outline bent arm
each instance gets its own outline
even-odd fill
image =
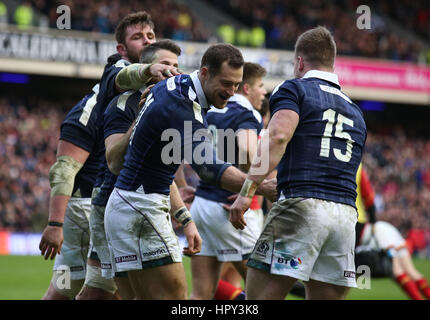
[[[51,168],[50,171],[50,177],[51,193],[49,211],[49,221],[64,222],[65,213],[68,202],[72,194],[75,177],[89,156],[89,152],[71,143],[60,139],[57,150],[57,160]]]
[[[105,139],[106,154],[106,159],[109,170],[114,174],[118,176],[120,172],[123,167],[124,162],[124,158],[128,147],[130,137],[132,133],[135,122],[134,121],[126,133],[121,133],[113,134],[109,136]]]
[[[257,148],[257,154],[262,156],[260,160],[255,156],[248,174],[248,179],[260,184],[278,165],[285,152],[287,145],[293,136],[299,121],[299,116],[295,111],[289,110],[278,110],[273,116],[268,125],[268,133],[263,136]],[[268,169],[265,170],[261,170],[262,165]]]

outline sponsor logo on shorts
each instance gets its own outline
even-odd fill
[[[101,263],[101,268],[104,269],[112,269],[112,265],[110,264],[105,263]]]
[[[129,256],[124,256],[116,257],[115,260],[116,263],[121,263],[133,261],[137,261],[137,256],[135,255],[127,255]]]
[[[356,273],[353,271],[344,271],[344,277],[349,278],[354,278],[355,280],[356,276]]]
[[[167,251],[163,248],[159,249],[153,251],[141,253],[143,254],[142,255],[146,257],[151,256],[156,256],[161,255],[167,253]]]
[[[269,249],[269,246],[267,242],[265,241],[261,241],[258,246],[256,252],[257,253],[260,255],[261,255],[265,256],[267,253]]]
[[[300,258],[296,257],[289,259],[284,258],[280,257],[277,259],[278,264],[283,264],[287,266],[297,270],[302,263],[302,261]]]
[[[237,254],[238,252],[238,250],[234,249],[220,249],[222,250],[217,250],[217,253],[220,254],[228,255],[229,254]]]
[[[83,271],[84,269],[84,267],[82,266],[72,266],[71,268],[70,266],[70,271],[72,272],[76,272]]]

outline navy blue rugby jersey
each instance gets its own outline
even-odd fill
[[[356,173],[361,160],[366,137],[366,126],[361,109],[349,99],[341,90],[335,74],[311,69],[303,78],[285,81],[276,88],[270,98],[270,108],[272,117],[277,111],[284,109],[294,110],[299,116],[299,122],[295,132],[278,166],[277,185],[279,194],[286,198],[301,197],[322,199],[335,202],[347,204],[355,207],[356,193]]]
[[[238,154],[238,147],[235,139],[231,140],[234,144],[234,148],[230,148],[234,153],[228,155],[228,141],[227,137],[222,135],[229,129],[236,132],[242,129],[248,129],[255,130],[258,137],[263,127],[263,121],[259,112],[255,110],[249,101],[243,95],[237,94],[230,98],[228,104],[224,109],[217,109],[212,107],[207,114],[208,127],[213,135],[213,141],[215,150],[217,150],[217,157],[224,161],[230,162],[237,168],[239,163]],[[232,201],[228,201],[227,197],[234,194],[226,190],[217,187],[204,181],[200,180],[199,184],[196,191],[196,195],[213,201],[228,203],[232,203]],[[221,150],[217,149],[224,146],[222,156],[221,155]],[[220,143],[219,139],[223,139],[223,143]]]
[[[116,183],[115,187],[126,190],[136,190],[142,187],[145,193],[152,193],[169,194],[169,188],[179,165],[184,158],[203,179],[210,179],[218,184],[223,172],[230,165],[220,161],[216,161],[215,154],[208,132],[206,118],[207,102],[196,71],[190,75],[179,75],[160,82],[153,87],[146,101],[139,114],[130,139],[130,143],[125,156],[124,167],[121,171]]]
[[[104,70],[102,77],[100,81],[100,88],[97,100],[97,104],[94,111],[97,115],[97,127],[99,131],[99,136],[103,138],[103,115],[108,105],[111,101],[117,94],[115,87],[115,79],[117,74],[125,67],[131,63],[126,60],[121,58],[120,54],[115,54],[110,56]],[[105,149],[104,140],[99,143],[99,150],[95,151],[100,155],[99,169],[94,187],[100,187],[103,181],[104,177],[104,171],[103,171],[105,159]]]
[[[133,122],[136,118],[138,111],[140,98],[143,91],[137,90],[139,91],[127,91],[115,97],[109,104],[105,111],[103,118],[104,119],[103,124],[104,140],[112,134],[125,134],[128,130]],[[104,168],[103,166],[104,175],[100,190],[97,196],[92,201],[93,204],[101,206],[106,206],[107,202],[116,182],[117,178],[109,169],[107,165],[106,159],[104,159]]]
[[[73,191],[72,195],[77,195],[77,190],[82,197],[90,198],[97,174],[98,170],[100,154],[97,152],[99,143],[102,139],[97,129],[97,119],[96,114],[92,111],[96,103],[99,90],[99,83],[93,87],[93,92],[87,95],[72,108],[66,116],[61,126],[60,133],[60,140],[65,140],[89,152],[89,156],[81,169],[77,174],[75,178]]]
[[[61,126],[60,139],[67,141],[89,152],[90,154],[86,162],[75,178],[73,193],[74,195],[78,188],[82,197],[91,197],[92,189],[96,184],[97,177],[99,173],[100,163],[104,156],[104,145],[102,127],[102,112],[107,104],[115,96],[115,83],[114,81],[116,74],[129,63],[121,58],[120,54],[115,54],[109,57],[100,83],[95,85],[91,93],[86,96],[73,107],[66,116]]]

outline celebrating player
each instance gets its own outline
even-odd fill
[[[172,228],[169,212],[170,205],[175,212],[174,217],[185,227],[195,227],[190,214],[185,207],[175,208],[177,204],[169,202],[170,186],[177,168],[184,158],[190,163],[203,179],[233,191],[238,191],[246,175],[226,162],[216,160],[210,141],[204,139],[207,132],[206,111],[211,103],[215,108],[223,108],[242,80],[243,60],[241,53],[231,45],[219,44],[210,47],[203,56],[200,69],[190,75],[181,75],[161,82],[154,86],[140,112],[132,133],[124,164],[106,207],[105,224],[107,239],[113,255],[114,269],[118,272],[127,271],[137,299],[187,299],[186,282],[178,240]],[[191,255],[200,251],[201,239],[196,230],[194,238],[188,237],[188,248],[186,253]],[[276,194],[272,181],[267,181],[261,185],[261,192],[272,198]]]
[[[254,160],[239,196],[232,206],[230,220],[236,228],[242,229],[247,226],[243,215],[249,207],[256,188],[270,171],[278,167],[277,181],[280,194],[278,201],[273,206],[266,219],[263,231],[249,259],[246,286],[246,299],[284,299],[298,279],[306,281],[307,299],[344,299],[348,287],[356,287],[354,258],[355,228],[357,213],[355,206],[356,192],[355,176],[361,160],[366,136],[366,127],[361,110],[341,91],[337,75],[333,73],[336,47],[333,37],[325,27],[319,27],[305,32],[296,41],[294,57],[294,72],[297,79],[285,81],[275,88],[270,98],[271,118],[268,128],[268,133],[263,136],[259,148],[269,147],[269,167],[266,173],[256,173]]]
[[[230,223],[228,219],[228,211],[223,207],[223,203],[233,203],[227,199],[232,193],[200,180],[190,212],[203,239],[202,251],[191,258],[193,288],[191,296],[192,299],[213,299],[216,288],[225,285],[224,281],[217,284],[220,277],[222,262],[232,262],[242,277],[246,279],[246,262],[261,232],[263,221],[263,213],[257,201],[252,208],[247,217],[248,228],[244,230],[236,230]],[[244,64],[243,79],[236,94],[230,98],[224,109],[211,108],[207,114],[207,121],[213,137],[214,147],[218,154],[224,154],[223,161],[231,158],[234,165],[247,172],[254,156],[258,141],[258,135],[262,128],[262,117],[256,109],[260,108],[266,92],[264,87],[263,78],[266,73],[265,69],[257,64],[248,62]],[[219,130],[230,131],[237,134],[233,141],[222,135],[218,135]],[[233,142],[233,149],[226,144]],[[228,154],[229,150],[234,151],[234,155]],[[221,145],[223,150],[216,150]],[[239,159],[246,160],[239,164]]]

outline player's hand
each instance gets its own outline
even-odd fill
[[[41,254],[46,261],[49,257],[52,261],[56,255],[61,253],[61,249],[63,242],[64,238],[63,233],[63,228],[59,227],[51,226],[47,226],[44,231],[39,245],[39,249],[41,250]]]
[[[146,99],[150,91],[154,86],[156,84],[153,84],[149,86],[145,89],[140,98],[139,107],[139,112],[141,108],[142,108],[146,101]]]
[[[193,255],[201,251],[202,240],[200,236],[194,221],[190,221],[184,228],[184,233],[186,237],[188,243],[188,247],[183,248],[183,254],[188,256]]]
[[[167,78],[178,75],[182,73],[178,68],[171,66],[170,66],[163,64],[159,64],[157,63],[150,66],[149,71],[150,75],[153,79],[153,82],[158,82]]]
[[[257,193],[258,192],[264,195],[269,201],[274,202],[277,200],[277,180],[278,179],[275,178],[271,179],[266,179],[261,183],[257,189]]]
[[[247,224],[244,218],[244,214],[249,208],[251,204],[252,200],[252,198],[246,197],[239,195],[231,207],[230,212],[230,221],[235,228],[243,230]]]
[[[240,194],[234,194],[232,195],[228,197],[227,196],[227,200],[231,201],[235,201],[239,195]],[[232,206],[232,204],[223,203],[225,204],[222,205],[225,210],[230,211]]]

